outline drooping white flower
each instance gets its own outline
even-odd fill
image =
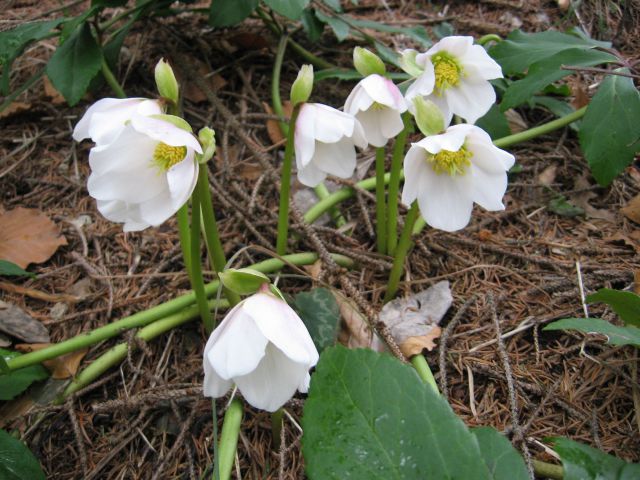
[[[489,80],[503,77],[500,65],[489,56],[482,46],[473,44],[473,37],[451,36],[442,39],[424,53],[418,53],[414,50],[405,50],[402,54],[404,59],[412,64],[411,72],[415,73],[416,68],[423,71],[409,87],[406,94],[410,110],[412,98],[421,95],[434,102],[444,112],[446,124],[450,122],[451,116],[455,114],[473,123],[487,112],[495,102],[496,98],[495,92]]]
[[[151,100],[143,98],[129,98],[123,99],[105,98],[98,101],[91,106],[76,125],[73,132],[74,140],[79,141],[89,138],[98,145],[108,144],[120,134],[129,120],[135,115],[154,115],[163,113],[160,103],[156,100]]]
[[[354,116],[322,104],[312,103],[305,103],[301,108],[295,126],[295,133],[294,137],[296,161],[299,181],[305,185],[315,187],[325,179],[328,174],[343,178],[348,178],[353,174],[356,164],[356,155],[355,146],[365,148],[367,144],[362,127]]]
[[[377,74],[373,74],[366,77],[355,86],[345,102],[344,111],[355,116],[362,125],[367,142],[376,147],[383,147],[389,139],[394,137],[402,131],[403,125],[401,114],[407,110],[405,101],[398,87],[389,79]]]
[[[507,171],[513,166],[515,159],[513,155],[496,147],[487,133],[478,127],[466,124],[460,124],[448,128],[444,133],[427,137],[411,146],[404,160],[405,181],[402,193],[402,200],[407,206],[417,199],[421,215],[431,227],[447,231],[455,231],[465,227],[469,222],[474,202],[489,211],[504,210],[502,199],[507,187]]]
[[[138,115],[134,115],[110,143],[97,145],[90,150],[89,159],[92,172],[88,180],[88,192],[97,202],[98,210],[109,220],[124,223],[124,231],[136,231],[161,224],[174,214],[189,198],[196,184],[198,173],[198,165],[194,153],[202,153],[201,146],[192,134],[161,118]]]
[[[317,363],[319,355],[308,332],[301,319],[284,301],[268,293],[259,292],[249,297],[234,307],[211,335],[205,347],[203,362],[205,375],[203,389],[205,396],[217,398],[224,395],[235,383],[247,402],[255,407],[272,412],[276,411],[294,395],[296,391],[307,392],[310,380],[309,369]]]

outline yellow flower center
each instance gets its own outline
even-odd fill
[[[379,111],[384,109],[385,107],[385,105],[383,105],[377,102],[373,102],[372,106],[370,108],[375,111]]]
[[[435,85],[438,90],[442,91],[448,88],[459,84],[461,75],[461,68],[455,58],[445,52],[440,52],[435,55],[431,59],[434,66],[435,76]]]
[[[187,151],[186,146],[172,146],[161,142],[156,147],[153,154],[153,160],[156,165],[164,171],[168,171],[173,166],[182,161],[186,157]]]
[[[474,155],[462,146],[458,151],[454,151],[442,150],[436,154],[427,156],[428,161],[435,173],[440,174],[446,173],[451,176],[460,175],[464,175],[467,169],[471,164],[470,158]]]

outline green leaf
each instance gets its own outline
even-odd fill
[[[499,42],[490,49],[489,53],[501,66],[504,74],[508,75],[525,72],[532,64],[568,49],[591,49],[597,46],[610,48],[611,44],[555,31],[547,31],[529,34],[525,33],[520,30],[515,30],[509,34],[506,40]]]
[[[315,14],[315,9],[310,8],[304,10],[301,18],[301,22],[306,33],[309,39],[313,42],[317,42],[320,38],[324,30],[324,24],[319,20]]]
[[[328,24],[333,31],[338,41],[341,42],[346,39],[349,34],[350,30],[350,26],[342,19],[338,17],[329,16],[322,12],[317,9],[315,13],[318,19],[323,23]]]
[[[9,372],[10,373],[0,374],[0,400],[11,400],[24,391],[34,382],[48,378],[50,373],[41,365],[34,365],[27,367]],[[14,352],[3,349],[0,349],[0,354],[6,365],[6,359],[13,358],[21,355],[17,352]]]
[[[553,448],[561,456],[564,472],[564,480],[630,480],[640,478],[640,464],[629,463],[586,445],[564,438],[555,437],[547,440],[553,443]]]
[[[307,474],[310,479],[394,480],[407,479],[468,479],[481,480],[490,478],[475,437],[452,411],[448,403],[429,386],[421,381],[414,369],[385,354],[380,354],[370,350],[350,350],[337,345],[323,352],[311,381],[310,393],[304,407],[302,442]]]
[[[292,20],[298,20],[306,6],[309,4],[310,0],[264,0],[264,3],[268,5],[272,9],[279,14],[289,18]]]
[[[85,22],[59,47],[51,58],[46,68],[47,74],[55,88],[62,94],[70,105],[75,105],[82,97],[86,91],[92,79],[101,69],[103,54],[91,32],[90,26]]]
[[[325,5],[326,5],[336,12],[342,12],[342,8],[340,0],[322,0]]]
[[[26,276],[34,278],[37,276],[32,273],[25,270],[19,266],[9,261],[5,260],[0,260],[0,276]]]
[[[331,291],[325,288],[317,288],[307,292],[301,292],[294,297],[294,307],[307,327],[317,349],[321,352],[328,347],[334,345],[337,337],[340,320],[340,310],[334,296]]]
[[[632,79],[618,75],[610,75],[602,83],[590,103],[583,119],[579,134],[579,140],[585,156],[591,168],[593,176],[601,185],[606,186],[627,166],[633,161],[635,152],[640,151],[640,133],[638,129],[640,122],[640,94],[635,87]],[[619,70],[627,73],[627,70]]]
[[[607,52],[591,49],[573,48],[575,49],[566,49],[531,65],[526,77],[511,84],[504,95],[501,105],[503,111],[517,106],[527,101],[534,95],[553,82],[575,72],[562,69],[561,66],[590,66],[617,61],[615,56]]]
[[[632,345],[640,349],[640,328],[629,326],[622,327],[616,326],[605,320],[596,318],[566,318],[549,324],[542,330],[563,330],[568,329],[577,330],[586,333],[595,333],[607,336],[607,343],[614,345]]]
[[[212,0],[211,3],[209,18],[209,24],[215,27],[221,27],[232,26],[240,23],[254,11],[258,4],[258,0]]]
[[[526,466],[522,457],[518,452],[505,437],[494,429],[489,427],[478,427],[470,430],[476,436],[480,450],[491,476],[492,480],[529,480],[529,475]]]
[[[346,15],[340,16],[349,24],[352,26],[364,29],[370,29],[386,33],[402,34],[415,41],[423,47],[429,47],[432,43],[425,28],[421,26],[408,27],[404,27],[389,25],[375,21],[359,19]]]
[[[547,96],[534,96],[532,100],[533,105],[543,107],[549,110],[553,114],[558,117],[563,117],[576,111],[568,102]],[[581,124],[580,120],[572,123],[568,126],[574,131],[578,131]]]
[[[511,131],[505,114],[500,110],[499,105],[494,104],[484,116],[477,120],[475,124],[487,132],[493,140],[507,136],[511,134]]]
[[[92,0],[91,5],[91,6],[110,7],[112,8],[126,5],[126,4],[128,0]]]
[[[584,215],[585,213],[584,209],[574,205],[567,201],[566,197],[561,195],[556,197],[549,201],[548,205],[548,209],[552,212],[562,216],[568,217],[572,217]]]
[[[630,291],[622,291],[605,288],[603,288],[588,296],[585,300],[589,303],[604,303],[610,306],[626,325],[630,325],[640,327],[640,296]]]
[[[4,430],[0,429],[0,477],[4,480],[47,480],[38,461],[31,451],[21,442],[12,436]]]
[[[432,30],[437,38],[441,39],[445,37],[454,35],[455,29],[453,25],[448,22],[444,21],[440,23],[433,26]]]

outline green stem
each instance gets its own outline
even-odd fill
[[[109,66],[105,58],[103,56],[101,67],[102,73],[106,81],[112,90],[118,98],[126,98],[126,94],[114,75]]]
[[[422,354],[418,354],[411,357],[411,362],[421,379],[426,383],[431,386],[436,393],[440,393],[436,383],[435,379],[431,370],[425,358]]]
[[[299,104],[293,110],[291,117],[285,150],[281,179],[280,199],[276,250],[279,256],[286,254],[287,245],[289,221],[290,187],[291,183],[291,174],[294,149],[294,139],[295,125],[299,111]]]
[[[395,140],[393,151],[388,192],[387,227],[387,251],[389,255],[394,255],[396,250],[397,242],[398,195],[401,176],[403,157],[407,137],[412,127],[411,118],[411,114],[407,112],[402,115],[404,124],[404,128]]]
[[[497,42],[501,42],[503,40],[499,35],[491,33],[492,34],[487,34],[482,37],[475,42],[479,45],[485,46],[484,45],[491,41]]]
[[[207,303],[207,299],[205,291],[203,275],[202,274],[200,241],[201,229],[200,217],[201,207],[201,198],[197,187],[192,194],[192,202],[191,235],[191,282],[196,298],[196,303],[199,309],[201,318],[208,334],[213,331],[213,319]]]
[[[405,224],[400,237],[395,254],[392,268],[387,286],[387,290],[383,301],[386,303],[393,299],[397,291],[399,282],[403,269],[405,259],[412,243],[411,240],[413,227],[419,213],[418,205],[415,200],[405,218]]]
[[[377,248],[379,253],[384,254],[387,250],[387,225],[386,216],[387,214],[385,194],[385,147],[380,147],[376,149],[375,165],[376,177],[376,226]]]
[[[548,478],[555,480],[561,480],[564,478],[564,474],[563,467],[559,465],[552,464],[534,459],[532,461],[535,475],[539,477]]]
[[[190,235],[189,224],[188,201],[177,211],[177,218],[179,238],[183,256],[183,261],[190,279],[191,277],[191,266]]]
[[[285,117],[280,94],[280,80],[282,65],[287,44],[288,35],[285,34],[281,35],[277,50],[272,72],[271,92],[272,102],[272,107],[275,114],[281,118]],[[283,121],[279,121],[280,129],[283,135],[288,136],[288,125]]]
[[[280,439],[283,426],[283,422],[284,410],[281,408],[271,414],[271,422],[272,440],[273,450],[279,450],[281,444]]]
[[[346,219],[342,215],[339,209],[335,205],[328,210],[329,215],[336,225],[339,228],[347,224]],[[321,200],[330,196],[330,192],[324,183],[321,183],[314,188],[317,197]]]
[[[231,478],[231,473],[235,460],[237,445],[243,413],[243,407],[241,402],[235,397],[225,412],[218,451],[218,466],[213,470],[219,473],[217,480],[227,480]]]

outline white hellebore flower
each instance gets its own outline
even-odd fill
[[[130,120],[134,115],[153,115],[163,113],[159,101],[142,98],[128,98],[124,99],[104,98],[93,104],[87,111],[75,127],[73,134],[74,140],[79,141],[89,138],[98,145],[108,144],[112,141],[124,130],[126,122]]]
[[[401,114],[407,110],[407,106],[399,89],[392,81],[378,74],[373,74],[366,77],[355,86],[345,102],[344,111],[355,116],[362,125],[367,142],[376,147],[383,147],[389,139],[394,137],[402,131],[403,125]]]
[[[305,326],[294,310],[282,300],[268,293],[259,292],[246,299],[234,307],[211,335],[205,347],[203,362],[205,375],[203,389],[205,396],[217,398],[224,395],[235,383],[247,402],[257,408],[273,412],[277,410],[295,394],[296,390],[307,392],[310,380],[309,369],[317,363],[319,355]]]
[[[403,58],[410,58],[422,73],[407,90],[406,96],[410,110],[413,97],[420,95],[434,102],[443,112],[446,124],[450,123],[453,113],[464,118],[471,124],[488,112],[496,99],[495,92],[489,80],[503,77],[500,65],[490,58],[482,46],[473,44],[473,38],[469,36],[450,36],[439,41],[426,52],[417,54],[412,50],[404,50]]]
[[[90,150],[89,161],[92,172],[88,180],[88,193],[97,200],[97,208],[108,220],[124,223],[124,231],[136,231],[161,224],[174,214],[188,200],[196,184],[198,173],[198,165],[194,152],[203,153],[200,144],[192,134],[163,119],[149,116],[133,115],[118,134],[109,144],[99,144]]]
[[[294,137],[296,161],[299,181],[305,185],[315,187],[325,179],[328,174],[334,175],[341,178],[349,178],[354,172],[356,165],[356,155],[355,146],[365,148],[367,144],[362,127],[354,116],[322,104],[312,103],[305,103],[301,108],[295,126],[295,133]]]
[[[469,222],[474,202],[489,211],[504,210],[502,199],[507,187],[507,171],[513,166],[515,159],[513,155],[496,147],[487,133],[478,127],[466,123],[448,127],[444,133],[427,137],[411,146],[404,160],[405,181],[402,194],[402,202],[409,206],[416,198],[422,216],[428,224],[435,228],[451,232],[464,228]]]

